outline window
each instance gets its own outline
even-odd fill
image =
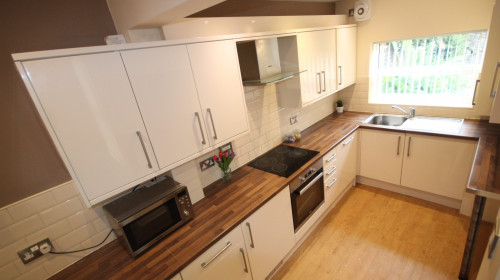
[[[477,79],[482,67],[486,43],[487,31],[477,31],[457,34],[449,34],[432,37],[375,43],[373,49],[370,77],[371,81],[371,88],[369,98],[369,103],[416,105],[455,107],[472,107],[473,97]]]

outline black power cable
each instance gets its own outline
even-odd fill
[[[79,252],[91,249],[99,246],[105,242],[113,231],[114,230],[110,230],[110,231],[107,235],[103,241],[98,244],[94,246],[83,249],[73,251],[61,252],[54,252],[52,251],[53,247],[51,249],[50,254],[67,254]]]

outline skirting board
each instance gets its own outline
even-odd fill
[[[361,176],[357,176],[357,182],[363,184],[383,189],[394,192],[413,197],[428,201],[445,206],[456,209],[460,209],[462,204],[461,200],[454,199],[413,189],[406,187],[397,185],[368,178]]]

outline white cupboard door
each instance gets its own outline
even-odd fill
[[[122,186],[139,179],[159,169],[123,64],[118,52],[95,54],[65,57],[23,62],[23,66],[27,73],[55,135],[54,141],[58,141],[66,159],[67,166],[76,181],[80,184],[90,202],[102,196],[109,197],[111,192],[117,193]]]
[[[208,138],[211,144],[214,145],[228,141],[229,139],[249,131],[246,106],[240,73],[236,44],[232,39],[226,41],[220,41],[191,44],[187,46],[196,85],[207,129]]]
[[[263,280],[271,272],[293,247],[295,243],[289,188],[285,188],[240,225],[242,227],[254,280]]]
[[[125,51],[121,53],[126,68],[143,118],[158,160],[160,168],[164,168],[189,157],[197,154],[209,146],[205,130],[203,115],[200,106],[188,55],[186,45],[173,46]]]
[[[398,185],[400,185],[401,171],[405,139],[405,133],[393,132],[369,129],[362,129],[359,134],[360,139],[360,175],[366,177]]]
[[[339,171],[339,187],[341,193],[345,191],[350,185],[353,180],[356,176],[357,158],[357,144],[358,140],[357,133],[354,133],[341,143],[339,149],[341,155],[340,159],[341,159],[340,165],[341,167]]]
[[[335,44],[335,30],[324,30],[320,31],[304,32],[297,34],[298,53],[299,61],[299,69],[306,72],[300,73],[301,81],[301,86],[302,104],[305,105],[319,99],[328,94],[333,92],[336,88],[335,59],[336,59]]]
[[[248,262],[248,257],[240,226],[236,228],[221,239],[180,272],[183,280],[216,280],[227,279],[236,280],[240,279],[245,280],[252,280],[251,268]]]
[[[338,89],[346,87],[355,83],[356,75],[356,27],[345,27],[337,29],[337,64],[338,85]]]
[[[401,185],[412,188],[448,197],[461,200],[467,184],[476,148],[476,141],[463,139],[414,134],[406,133],[406,142],[401,179]]]

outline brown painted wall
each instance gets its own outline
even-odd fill
[[[0,126],[2,130],[0,135],[0,207],[27,197],[67,181],[71,179],[60,158],[39,116],[17,71],[10,55],[12,53],[65,48],[103,45],[105,35],[117,34],[105,0],[45,0],[41,1],[23,0],[0,0]]]
[[[335,14],[335,3],[309,2],[283,1],[253,0],[228,0],[219,4],[194,14],[188,17],[229,17],[252,16],[280,16],[303,15],[331,15]]]

